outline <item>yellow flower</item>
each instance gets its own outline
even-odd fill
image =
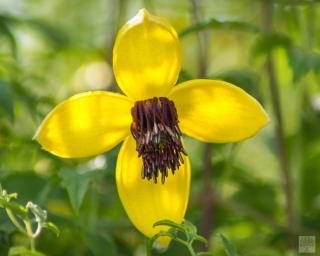
[[[268,117],[259,103],[240,88],[223,81],[198,79],[185,82],[175,86],[181,66],[181,55],[179,39],[175,30],[165,19],[150,14],[144,8],[119,31],[113,50],[113,63],[114,73],[118,84],[126,96],[110,92],[101,91],[82,93],[74,96],[61,103],[51,111],[42,123],[35,136],[44,149],[59,157],[68,158],[79,158],[93,156],[109,150],[124,140],[117,160],[116,181],[119,195],[128,216],[137,229],[149,238],[161,229],[152,227],[157,220],[166,219],[179,223],[183,220],[188,202],[190,181],[190,166],[188,157],[182,146],[180,130],[190,136],[205,142],[220,143],[240,141],[256,134],[268,121]],[[170,240],[162,237],[159,242],[166,246]],[[158,178],[162,181],[156,182]]]

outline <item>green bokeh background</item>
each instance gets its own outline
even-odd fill
[[[167,18],[180,34],[183,53],[183,66],[179,81],[202,77],[223,79],[240,86],[260,101],[270,116],[270,123],[255,137],[236,144],[213,145],[209,182],[212,186],[212,197],[210,249],[215,255],[226,255],[217,233],[224,233],[236,247],[239,255],[254,256],[269,256],[298,255],[298,235],[315,235],[318,240],[318,253],[320,253],[320,48],[320,4],[315,0],[276,0],[272,1],[236,0],[205,0],[199,1],[177,0],[138,1],[130,0],[50,0],[0,0],[0,182],[8,192],[18,192],[18,202],[25,204],[31,200],[48,211],[49,219],[61,229],[59,238],[45,229],[37,241],[37,249],[49,256],[66,256],[145,255],[145,238],[133,228],[122,207],[116,189],[114,176],[118,147],[109,152],[91,159],[73,160],[60,159],[44,151],[32,138],[41,121],[52,108],[62,100],[76,93],[92,90],[107,90],[118,91],[112,72],[112,48],[117,30],[141,8],[145,7],[151,12]],[[270,72],[265,68],[268,56],[273,60],[276,81],[279,87],[284,136],[290,171],[293,198],[294,230],[287,229],[286,202],[276,132],[277,120],[274,114],[272,96],[269,89]],[[192,175],[190,201],[186,217],[201,229],[203,221],[203,199],[211,196],[204,193],[204,156],[206,145],[186,137],[186,148],[191,159]],[[26,238],[17,231],[7,218],[4,211],[0,208],[0,255],[7,255],[9,247],[27,244]],[[173,242],[168,251],[158,255],[188,255],[186,250]],[[204,56],[199,56],[198,35],[207,40]],[[272,27],[267,33],[261,17],[266,16]],[[201,63],[206,63],[206,74],[199,72]],[[293,240],[291,250],[287,243],[290,232]],[[273,9],[273,16],[268,16],[267,5]]]

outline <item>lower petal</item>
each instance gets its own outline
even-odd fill
[[[185,82],[174,87],[168,96],[174,102],[177,109],[180,127],[183,132],[190,136],[205,142],[222,143],[239,141],[255,135],[259,130],[267,124],[268,120],[268,116],[258,101],[248,94],[242,89],[227,82],[215,80],[196,79]]]
[[[153,227],[153,224],[159,220],[168,219],[177,223],[182,223],[188,203],[190,182],[190,168],[189,159],[185,156],[185,164],[180,167],[173,176],[171,172],[163,185],[160,181],[156,184],[151,180],[141,179],[142,159],[138,157],[135,147],[135,140],[130,136],[125,141],[120,151],[117,162],[116,177],[117,186],[119,195],[125,210],[128,216],[135,227],[147,237],[151,237],[161,230],[169,229],[165,227]],[[157,240],[164,248],[168,246],[170,239],[166,237],[162,237]]]

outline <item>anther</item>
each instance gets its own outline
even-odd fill
[[[173,174],[184,162],[183,155],[187,155],[182,145],[181,138],[181,132],[178,125],[178,117],[176,109],[173,102],[163,96],[159,98],[154,98],[142,101],[137,101],[131,111],[133,121],[131,125],[131,132],[133,137],[136,141],[136,149],[140,158],[142,156],[143,164],[141,172],[141,176],[144,180],[146,178],[149,180],[153,179],[156,184],[160,174],[162,184],[168,176],[169,168]]]

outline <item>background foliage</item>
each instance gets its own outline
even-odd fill
[[[272,1],[236,0],[205,0],[199,1],[177,0],[136,1],[130,0],[54,0],[50,1],[32,0],[0,0],[0,180],[3,188],[10,193],[18,192],[18,202],[24,205],[30,200],[47,210],[48,218],[60,228],[60,237],[45,229],[36,242],[36,248],[44,254],[53,256],[64,255],[145,255],[145,239],[131,225],[120,203],[114,180],[115,161],[119,147],[106,154],[91,159],[65,160],[53,156],[43,150],[31,139],[42,119],[58,102],[76,93],[91,90],[117,90],[112,72],[112,47],[117,30],[142,7],[146,7],[149,11],[168,18],[180,34],[184,58],[180,81],[197,77],[220,78],[231,82],[243,88],[262,102],[271,118],[271,123],[255,137],[240,143],[211,146],[186,138],[186,148],[191,158],[192,170],[192,191],[186,218],[198,227],[200,234],[209,235],[210,249],[215,255],[226,255],[218,233],[222,233],[232,241],[239,255],[255,255],[266,256],[297,255],[298,235],[316,235],[319,241],[320,219],[320,39],[320,4],[315,0],[276,0]],[[0,208],[0,255],[7,255],[10,247],[27,245],[27,238],[14,228],[4,211]],[[164,255],[187,255],[187,250],[174,242]]]

